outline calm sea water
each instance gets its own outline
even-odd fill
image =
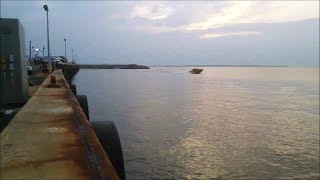
[[[81,69],[74,81],[77,86],[78,94],[83,94],[88,96],[91,121],[110,120],[116,124],[122,142],[127,175],[127,179],[157,179],[164,178],[187,179],[209,179],[213,178],[230,179],[274,179],[278,178],[291,179],[319,179],[319,68],[276,68],[214,67],[206,68],[202,74],[196,75],[188,73],[191,68],[163,68],[155,67],[148,70],[89,70]]]

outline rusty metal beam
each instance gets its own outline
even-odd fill
[[[107,155],[104,151],[87,119],[65,80],[61,70],[56,70],[51,74],[56,76],[56,84],[60,86],[59,88],[47,88],[50,81],[50,77],[47,78],[32,97],[16,115],[1,134],[1,164],[0,179],[119,179]]]

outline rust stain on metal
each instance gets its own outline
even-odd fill
[[[60,88],[46,88],[50,82],[50,78],[46,79],[35,94],[17,114],[6,128],[1,134],[1,165],[0,178],[3,179],[119,179],[107,155],[104,151],[101,145],[80,106],[76,99],[73,95],[60,70],[56,70],[51,74],[56,76],[56,83]]]

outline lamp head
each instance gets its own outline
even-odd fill
[[[49,6],[45,5],[42,7],[46,10],[44,11],[48,11],[48,7]]]

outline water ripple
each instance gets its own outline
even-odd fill
[[[84,94],[88,96],[91,120],[111,120],[115,122],[121,138],[128,179],[319,179],[319,69],[279,68],[206,68],[202,75],[193,75],[189,73],[187,68],[151,68],[150,70],[136,71],[127,71],[81,70],[75,80],[79,94]]]

